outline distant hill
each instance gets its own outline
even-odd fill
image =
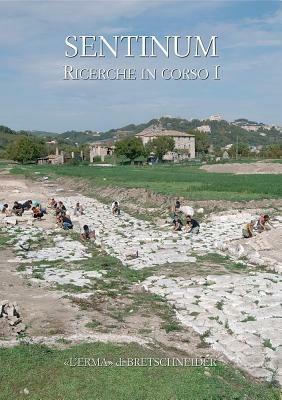
[[[71,130],[73,131],[67,131],[59,135],[59,138],[64,140],[71,144],[75,144],[77,143],[80,145],[93,142],[94,141],[101,140],[100,135],[100,133],[91,131],[75,131]],[[58,135],[57,138],[58,140]]]
[[[266,129],[262,123],[259,124],[254,122],[251,124],[256,124],[261,125],[257,132],[250,132],[242,128],[238,125],[222,120],[219,121],[203,120],[194,119],[189,121],[185,119],[164,117],[160,119],[154,119],[138,125],[132,124],[116,129],[112,129],[108,131],[101,133],[99,140],[112,139],[117,139],[125,135],[129,136],[137,134],[150,125],[160,123],[166,129],[170,129],[179,131],[196,133],[195,129],[203,125],[210,125],[211,132],[207,134],[212,144],[219,147],[236,142],[238,136],[239,141],[253,146],[280,143],[282,139],[282,133],[278,130],[276,128]],[[243,119],[239,121],[251,123],[251,121]]]
[[[88,143],[92,143],[94,141],[101,140],[100,137],[100,133],[88,130],[84,131],[77,131],[73,130],[64,132],[62,133],[58,133],[43,131],[39,131],[35,130],[30,132],[31,134],[47,140],[55,140],[59,143],[63,143],[71,145],[76,145],[76,144],[80,145]]]
[[[47,141],[56,140],[61,148],[69,148],[72,146],[86,146],[90,143],[106,140],[117,140],[127,136],[131,136],[135,135],[151,125],[156,124],[161,124],[163,128],[192,133],[198,135],[196,128],[205,125],[210,127],[211,132],[206,134],[208,136],[210,143],[217,147],[222,147],[236,142],[238,136],[238,142],[254,146],[262,145],[263,146],[282,142],[282,134],[278,129],[269,127],[260,122],[250,121],[244,118],[238,119],[231,123],[224,120],[217,121],[211,120],[202,120],[194,119],[190,120],[179,118],[164,117],[159,119],[153,119],[147,122],[139,124],[130,124],[119,128],[113,129],[103,132],[97,132],[89,130],[85,131],[78,131],[72,130],[61,133],[57,133],[45,131],[14,131],[9,128],[4,126],[0,126],[0,153],[4,151],[10,143],[20,135],[27,135],[31,134]],[[246,130],[242,127],[255,124],[258,128],[256,132]]]
[[[217,146],[224,146],[232,143],[236,143],[237,137],[239,142],[247,144],[251,146],[266,145],[272,144],[281,143],[282,137],[282,133],[274,127],[270,129],[266,128],[263,124],[258,124],[260,126],[257,132],[248,131],[240,126],[230,123],[226,121],[204,121],[204,123],[209,125],[211,129],[210,137],[213,144]]]
[[[60,144],[64,144],[72,146],[79,145],[84,145],[98,141],[111,140],[117,140],[127,136],[132,136],[140,132],[151,125],[156,124],[161,124],[166,129],[171,129],[184,132],[196,133],[195,129],[203,125],[208,125],[212,131],[207,134],[210,140],[210,143],[217,147],[222,147],[232,143],[235,143],[238,137],[239,142],[247,144],[251,146],[265,145],[281,143],[282,139],[282,133],[274,127],[270,128],[260,122],[251,121],[245,118],[241,118],[236,120],[231,123],[224,120],[217,121],[211,120],[202,120],[194,119],[190,120],[179,118],[164,117],[159,119],[153,119],[147,122],[139,124],[131,124],[118,128],[113,129],[103,132],[97,132],[89,130],[85,131],[77,131],[73,130],[64,132],[59,134],[50,132],[40,131],[32,131],[31,133],[42,138],[56,140]],[[249,125],[258,126],[258,130],[255,132],[246,130],[242,127]]]
[[[37,136],[41,138],[54,138],[58,135],[60,134],[57,133],[44,131],[40,131],[34,130],[29,132],[31,133],[31,134],[35,136]]]
[[[245,118],[238,118],[240,119],[235,119],[233,122],[233,124],[240,125],[244,125],[248,124],[253,125],[265,125],[261,122],[258,122],[249,120]]]

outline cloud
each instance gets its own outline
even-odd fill
[[[244,20],[245,24],[249,25],[264,25],[262,26],[271,25],[278,25],[280,26],[282,22],[282,7],[278,2],[278,5],[279,9],[275,12],[271,14],[264,15],[263,17],[257,18],[245,18]]]
[[[150,1],[145,0],[97,1],[88,2],[75,0],[49,1],[37,0],[0,2],[0,38],[1,76],[4,76],[1,86],[0,107],[2,116],[0,122],[16,128],[60,130],[89,128],[102,130],[132,122],[141,122],[162,114],[182,115],[186,117],[202,117],[214,113],[219,113],[231,118],[243,114],[255,119],[260,114],[275,122],[280,118],[279,101],[279,85],[281,74],[281,10],[265,13],[255,18],[241,17],[252,14],[247,6],[244,12],[244,2],[238,3],[239,14],[233,3],[234,16],[224,14],[229,10],[227,1],[196,2],[174,0]],[[131,82],[63,81],[63,65],[69,63],[64,56],[66,34],[97,34],[110,35],[130,32],[134,34],[200,34],[207,38],[212,34],[219,34],[219,58],[216,63],[222,64],[223,79],[219,82],[189,82],[139,81]],[[184,59],[180,60],[161,58],[146,60],[138,58],[132,59],[81,60],[73,58],[70,63],[76,66],[109,67],[171,67],[193,67],[201,64],[210,65],[213,60]],[[267,111],[264,103],[268,101],[272,106]],[[258,99],[263,99],[263,107]]]
[[[0,45],[15,45],[33,40],[36,41],[40,36],[44,36],[46,43],[55,32],[61,32],[67,34],[74,34],[78,27],[86,31],[95,32],[104,30],[106,34],[115,31],[115,22],[120,18],[132,18],[143,12],[159,6],[166,0],[153,1],[133,0],[113,1],[109,2],[107,8],[107,1],[49,1],[37,0],[15,1],[4,2],[0,0]],[[120,33],[121,28],[118,24],[116,28]]]
[[[146,10],[159,6],[164,0],[154,1],[150,2],[139,0],[105,1],[79,1],[75,0],[71,1],[66,0],[56,1],[31,1],[33,0],[17,1],[0,2],[2,19],[6,16],[12,16],[16,19],[33,19],[53,25],[57,25],[59,22],[64,23],[75,23],[81,21],[87,23],[92,22],[93,26],[102,22],[109,21],[122,17],[129,18],[133,17]]]
[[[247,48],[262,47],[276,47],[282,45],[282,32],[281,28],[282,18],[282,8],[273,13],[265,15],[258,18],[244,18],[239,21],[231,23],[216,24],[215,29],[221,33],[223,38],[226,36],[228,37],[228,44],[225,44],[225,48],[234,48],[243,47]]]

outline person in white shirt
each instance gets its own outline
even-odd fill
[[[76,216],[80,216],[84,214],[84,209],[82,205],[78,202],[77,204],[76,202],[76,205],[74,209],[74,215]]]
[[[120,206],[118,201],[114,201],[112,204],[111,208],[112,212],[112,214],[116,215],[120,215]]]
[[[8,204],[0,204],[0,212],[3,214],[7,214],[8,212]]]

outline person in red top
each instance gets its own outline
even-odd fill
[[[261,215],[257,223],[257,229],[259,233],[260,233],[266,230],[270,230],[271,228],[270,219],[269,215]]]

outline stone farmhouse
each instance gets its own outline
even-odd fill
[[[53,165],[59,165],[67,163],[68,163],[72,162],[70,161],[75,159],[81,161],[85,160],[84,154],[82,150],[80,151],[80,155],[76,154],[72,151],[70,154],[63,151],[59,151],[58,146],[56,149],[56,153],[54,154],[50,154],[44,157],[41,157],[37,159],[37,163],[40,165],[50,164]]]
[[[163,160],[168,161],[172,161],[177,162],[186,159],[195,159],[195,136],[190,134],[178,131],[172,130],[168,130],[158,125],[154,125],[147,128],[135,136],[140,138],[145,146],[149,141],[150,141],[158,137],[166,136],[169,137],[173,137],[175,144],[175,148],[173,152],[168,152],[163,158]]]
[[[104,162],[105,158],[105,156],[109,155],[113,155],[115,148],[115,146],[113,142],[105,141],[99,141],[101,142],[96,142],[90,145],[90,161],[92,164],[95,158],[96,157],[100,157],[102,162]]]
[[[195,159],[195,136],[190,134],[173,130],[167,130],[162,127],[158,125],[152,125],[136,135],[136,137],[140,138],[145,146],[149,141],[150,141],[158,137],[163,136],[173,137],[175,143],[175,147],[174,151],[166,153],[163,159],[165,161],[171,161],[176,162],[187,159]],[[100,157],[101,161],[104,162],[106,155],[113,155],[115,149],[115,145],[113,141],[101,141],[99,142],[95,142],[89,146],[90,148],[90,162],[93,163],[95,157]]]
[[[65,155],[63,151],[59,152],[58,146],[56,149],[56,154],[51,154],[45,157],[42,157],[37,159],[37,163],[41,165],[44,164],[60,165],[65,163]]]

